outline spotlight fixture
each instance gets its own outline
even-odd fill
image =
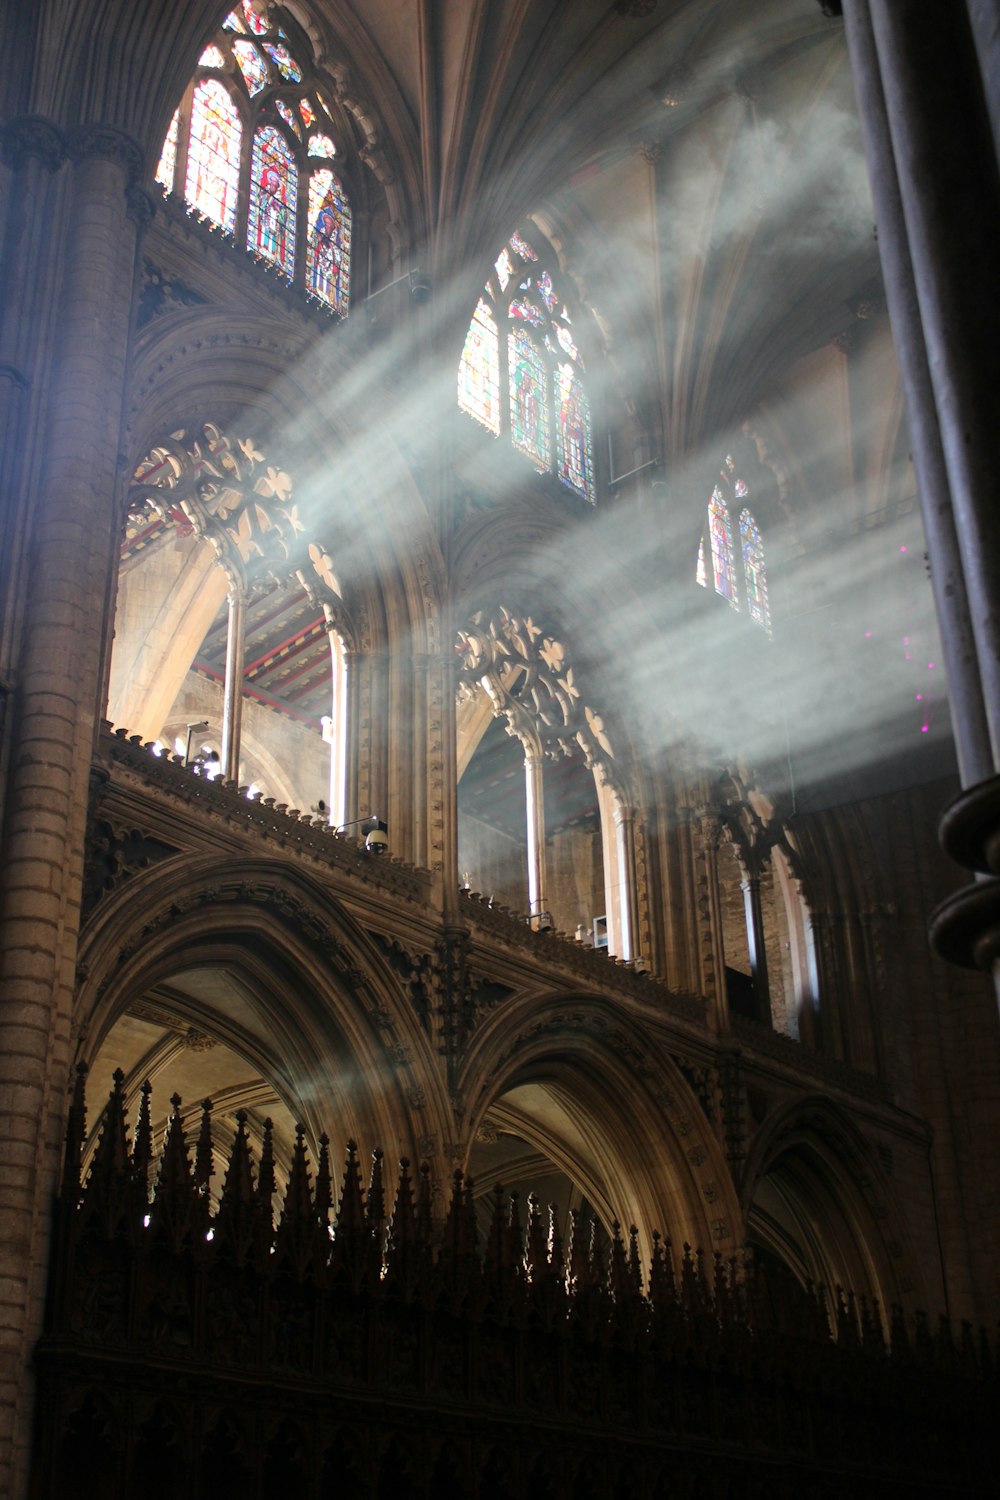
[[[207,721],[199,721],[187,724],[187,733],[185,753],[183,763],[186,768],[190,763],[192,738],[195,733],[201,733],[207,731],[209,726]]]
[[[388,847],[387,824],[379,818],[377,814],[370,813],[335,828],[334,832],[338,835],[353,827],[359,827],[363,824],[370,824],[369,830],[365,839],[365,847],[368,852],[379,854],[387,852]]]
[[[369,853],[381,855],[388,851],[387,824],[373,815],[373,825],[367,835],[365,842],[365,848]]]

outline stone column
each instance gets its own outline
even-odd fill
[[[760,879],[758,875],[750,875],[740,883],[743,894],[748,947],[755,996],[758,1021],[770,1023],[770,993],[763,916],[760,893]]]
[[[33,277],[17,284],[26,296],[9,307],[6,327],[23,348],[34,338],[30,412],[7,439],[21,445],[20,494],[28,542],[29,578],[18,609],[8,806],[0,884],[0,1128],[4,1146],[0,1167],[0,1493],[25,1494],[32,1411],[30,1349],[41,1328],[50,1228],[49,1211],[58,1171],[67,1084],[90,760],[98,722],[107,562],[113,541],[123,398],[136,258],[136,224],[128,209],[143,168],[136,143],[109,127],[83,127],[66,139],[66,162],[43,182],[30,149],[13,151],[14,193],[24,238],[44,248]],[[51,325],[34,325],[32,293],[52,307]],[[25,125],[58,136],[45,122],[17,122],[6,131],[8,146]]]
[[[246,592],[239,583],[231,582],[228,597],[228,621],[221,757],[223,778],[238,783],[239,773],[245,646]]]
[[[977,874],[977,881],[942,904],[931,917],[931,941],[944,958],[992,972],[1000,996],[1000,512],[996,497],[997,392],[1000,387],[1000,311],[995,292],[995,248],[1000,236],[1000,106],[994,96],[1000,58],[995,5],[976,0],[920,8],[919,20],[891,0],[842,0],[873,187],[891,315],[903,372],[936,600],[945,654],[964,792],[943,817],[941,838],[950,854]]]
[[[529,913],[532,919],[544,909],[545,891],[545,835],[543,757],[538,749],[526,747],[525,760],[526,818]]]
[[[636,884],[636,872],[634,811],[616,802],[614,813],[616,844],[620,882],[619,899],[620,957],[627,960],[639,958],[639,929]]]

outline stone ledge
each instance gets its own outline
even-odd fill
[[[210,781],[184,766],[180,757],[154,754],[150,745],[123,730],[111,731],[107,724],[99,742],[97,773],[113,780],[116,765],[140,777],[161,796],[184,808],[193,819],[219,819],[241,833],[260,840],[271,852],[275,847],[292,856],[300,855],[355,876],[365,884],[425,905],[429,899],[431,880],[430,871],[408,865],[392,855],[373,855],[360,850],[354,839],[337,833],[327,824],[270,799],[250,798],[232,782]]]

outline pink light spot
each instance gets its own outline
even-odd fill
[[[910,638],[907,636],[903,636],[903,644],[908,646],[910,643]]]
[[[869,630],[865,632],[865,638],[871,638],[873,632]]]
[[[928,726],[926,722],[921,727],[921,733],[928,733]]]
[[[903,554],[907,553],[907,545],[900,545],[900,553]]]
[[[928,664],[928,668],[929,670],[933,670],[935,666],[934,662],[929,662]]]
[[[904,653],[904,660],[911,660],[911,653],[908,651]]]
[[[923,694],[918,692],[915,696],[916,696],[916,701],[923,701]]]

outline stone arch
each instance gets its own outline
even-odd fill
[[[767,1119],[754,1141],[742,1176],[741,1195],[749,1237],[777,1257],[801,1280],[806,1277],[829,1288],[838,1285],[879,1300],[885,1317],[893,1304],[919,1302],[924,1294],[922,1279],[908,1250],[905,1230],[893,1191],[871,1147],[837,1103],[819,1095],[788,1102]]]
[[[438,1087],[434,1055],[388,964],[342,905],[311,875],[275,860],[227,860],[214,855],[183,855],[163,860],[128,881],[98,906],[82,934],[74,1024],[78,1059],[91,1064],[128,1008],[145,1005],[172,1013],[182,1041],[215,1040],[247,1062],[283,1102],[290,1123],[302,1120],[313,1149],[324,1130],[334,1133],[336,1161],[339,1135],[353,1134],[367,1151],[376,1146],[414,1156],[431,1154],[447,1106]]]
[[[704,1110],[677,1065],[654,1044],[642,1026],[606,1000],[591,995],[534,995],[520,999],[492,1016],[474,1040],[464,1060],[458,1087],[470,1143],[492,1107],[509,1100],[538,1142],[579,1179],[597,1213],[639,1226],[642,1250],[647,1261],[654,1229],[676,1240],[731,1255],[742,1244],[742,1214],[719,1143]]]

